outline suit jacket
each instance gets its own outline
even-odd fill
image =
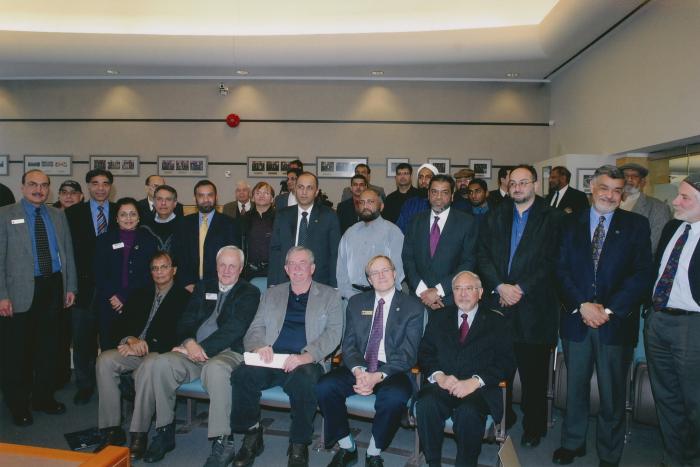
[[[416,364],[418,348],[423,332],[424,313],[425,307],[415,298],[396,290],[389,306],[385,305],[384,312],[388,314],[384,335],[386,362],[380,366],[379,370],[389,376],[398,373],[408,372]],[[342,342],[343,364],[349,369],[359,366],[367,367],[365,355],[370,333],[372,328],[373,316],[362,312],[374,310],[375,291],[368,291],[354,296],[350,298],[346,311],[345,329]]]
[[[649,220],[651,231],[651,238],[652,254],[654,254],[659,243],[662,231],[664,227],[672,218],[672,214],[668,205],[656,198],[647,196],[641,192],[640,195],[631,212],[639,214],[645,217]]]
[[[558,241],[563,213],[547,205],[543,198],[536,196],[533,204],[530,209],[526,226],[516,251],[509,272],[510,245],[515,205],[512,199],[506,199],[490,210],[480,227],[479,246],[476,251],[478,269],[485,292],[484,304],[501,311],[511,323],[513,327],[513,338],[518,342],[546,344],[553,345],[557,343],[559,304],[556,289],[551,285],[556,281],[555,266]],[[503,284],[519,284],[525,293],[522,298],[516,305],[509,307],[500,307],[499,297],[495,290],[497,286]]]
[[[569,185],[564,195],[558,203],[557,209],[564,211],[567,213],[576,213],[589,207],[589,203],[587,195],[583,192],[574,188],[570,185]],[[550,191],[546,199],[547,205],[551,205],[552,200],[554,196],[555,191]]]
[[[337,215],[339,220],[340,228],[340,235],[344,234],[347,229],[360,220],[355,208],[354,202],[355,201],[351,198],[338,204],[337,209]]]
[[[289,192],[287,192],[279,195],[274,199],[275,209],[278,210],[278,211],[287,207],[288,207]]]
[[[94,265],[96,241],[97,237],[90,207],[89,200],[69,207],[65,211],[72,237],[78,280],[78,294],[75,305],[86,310],[92,305],[95,290]],[[116,217],[116,204],[109,202],[109,209],[108,230],[117,228]]]
[[[177,332],[177,324],[187,305],[191,294],[183,288],[173,285],[161,302],[150,324],[145,337],[150,352],[166,353],[179,344]],[[154,285],[149,285],[135,291],[124,306],[123,312],[116,317],[112,325],[112,340],[117,343],[127,336],[139,337],[147,323],[154,300],[156,291]]]
[[[176,249],[179,253],[178,283],[185,285],[193,284],[199,281],[199,213],[194,213],[184,217],[181,225],[181,229],[176,242]],[[241,234],[236,222],[229,217],[215,211],[208,229],[204,245],[204,280],[217,278],[216,267],[216,255],[221,247],[231,245],[241,247]]]
[[[345,201],[350,198],[352,197],[352,192],[350,187],[346,186],[346,188],[345,186],[341,195],[341,202]],[[370,184],[369,187],[379,192],[380,198],[381,196],[382,201],[385,201],[386,197],[385,192],[383,187],[381,187],[374,185]]]
[[[316,267],[313,277],[314,281],[334,287],[337,287],[336,274],[337,253],[340,239],[340,230],[337,216],[333,210],[320,204],[314,204],[310,215],[307,246],[314,254]],[[268,285],[275,285],[288,281],[284,267],[285,257],[289,249],[295,245],[298,213],[298,206],[294,205],[277,212],[274,221],[270,247],[270,261],[268,277]]]
[[[227,203],[223,206],[223,214],[228,216],[234,219],[237,219],[241,217],[238,208],[238,204],[236,200],[231,202]],[[246,212],[249,212],[255,209],[255,204],[251,199],[250,209]]]
[[[23,205],[19,202],[0,208],[0,299],[10,299],[13,305],[13,313],[25,313],[31,306],[34,294],[34,255],[28,221]],[[70,230],[64,213],[56,208],[46,206],[54,229],[60,258],[64,293],[77,291],[77,277]],[[23,222],[12,222],[21,218]]]
[[[334,288],[313,281],[311,285],[305,314],[306,346],[302,351],[310,353],[316,363],[320,363],[337,348],[340,342],[343,330],[343,315],[340,296]],[[246,351],[252,351],[268,345],[272,346],[276,341],[282,329],[287,311],[287,306],[291,284],[285,283],[270,289],[264,294],[254,320],[245,336],[244,347]]]
[[[151,208],[147,197],[138,201],[137,206],[137,211],[138,209],[140,219],[142,223],[147,222],[152,222],[155,215],[155,210]],[[184,215],[183,210],[183,206],[177,201],[174,211],[177,216],[181,217]]]
[[[499,383],[510,378],[515,370],[515,361],[510,330],[505,318],[498,312],[479,306],[464,344],[459,343],[458,308],[454,306],[449,306],[439,312],[430,314],[428,324],[419,348],[419,365],[423,374],[428,377],[438,370],[448,375],[452,375],[461,380],[477,375],[486,383],[479,391],[486,402],[494,419],[499,420],[503,413],[502,395]]]
[[[504,197],[501,193],[499,188],[495,188],[497,189],[490,191],[487,198],[490,202],[492,205],[496,205],[500,203],[500,202],[505,199],[509,197],[508,196]]]
[[[590,227],[590,208],[570,216],[565,216],[562,231],[557,267],[558,282],[563,306],[561,317],[561,338],[579,342],[588,334],[588,327],[583,322],[579,312],[573,313],[583,302],[593,302],[601,304],[613,312],[608,322],[598,328],[600,341],[605,344],[632,344],[638,334],[638,322],[640,305],[647,296],[651,287],[653,277],[649,223],[644,216],[618,209],[614,212],[603,245],[596,275],[593,267]]]
[[[260,299],[260,290],[240,277],[229,293],[221,307],[217,320],[218,330],[199,343],[209,357],[213,357],[222,351],[228,349],[239,353],[243,353],[243,339],[255,315]],[[187,339],[196,339],[197,330],[211,315],[215,310],[217,299],[207,299],[207,294],[219,294],[218,278],[201,281],[196,285],[189,302],[178,324],[178,334],[179,342],[183,342]]]
[[[429,236],[432,214],[432,210],[424,211],[415,215],[408,228],[405,235],[402,256],[406,280],[413,293],[422,279],[429,289],[440,283],[445,293],[446,305],[454,303],[452,293],[452,279],[458,272],[466,270],[473,271],[476,264],[475,249],[478,233],[478,222],[469,214],[451,208],[440,237],[434,257],[430,258]]]
[[[700,248],[696,247],[691,258],[688,269],[688,273],[692,296],[696,303],[700,304]],[[661,233],[659,245],[656,254],[654,274],[658,274],[664,252],[669,242],[678,228],[684,222],[676,219],[673,219],[666,224]],[[652,278],[656,280],[656,275]]]

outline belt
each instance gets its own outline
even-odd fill
[[[373,287],[356,284],[352,284],[352,286],[353,288],[363,292],[367,292],[373,290]]]
[[[670,315],[677,316],[687,315],[689,316],[691,315],[700,316],[700,312],[697,312],[680,309],[674,308],[665,307],[660,310],[662,312]]]

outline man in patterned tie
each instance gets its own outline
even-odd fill
[[[700,333],[700,250],[697,245],[700,234],[700,174],[690,174],[679,186],[678,195],[673,201],[674,219],[667,223],[662,233],[657,254],[656,270],[658,275],[652,299],[653,309],[647,319],[645,334],[646,352],[649,364],[650,376],[664,447],[664,465],[700,465]]]
[[[648,292],[652,276],[650,229],[648,219],[638,214],[619,209],[624,185],[624,174],[615,166],[605,165],[596,170],[591,181],[592,207],[565,217],[561,237],[557,267],[557,277],[563,304],[560,329],[567,372],[566,412],[562,429],[562,446],[553,453],[553,463],[569,464],[586,453],[586,435],[588,427],[590,382],[594,366],[597,372],[600,403],[597,425],[597,451],[600,467],[617,466],[620,460],[624,443],[624,412],[626,393],[626,377],[632,353],[632,346],[638,329],[637,320],[640,304]]]
[[[404,294],[395,288],[396,272],[392,259],[380,254],[370,259],[365,269],[368,280],[375,290],[354,295],[349,301],[346,313],[346,323],[342,346],[343,365],[322,377],[316,387],[319,408],[324,417],[324,439],[326,448],[331,449],[337,441],[340,447],[329,466],[342,467],[357,460],[358,455],[355,442],[350,432],[345,402],[346,398],[354,394],[364,395],[375,394],[376,398],[372,434],[366,456],[366,466],[382,466],[380,452],[388,447],[398,427],[407,402],[412,393],[410,369],[416,363],[418,346],[422,335],[424,308],[416,298]]]
[[[48,176],[39,170],[30,170],[22,176],[22,201],[0,208],[0,325],[3,333],[0,339],[0,350],[4,359],[3,372],[3,395],[16,425],[25,426],[34,423],[30,408],[49,414],[65,413],[65,405],[53,399],[55,360],[51,357],[58,352],[57,328],[59,313],[74,302],[77,284],[71,237],[65,214],[56,208],[45,206],[51,184]]]

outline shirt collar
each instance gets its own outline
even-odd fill
[[[160,223],[162,224],[167,223],[173,220],[176,216],[175,212],[172,212],[170,216],[164,220],[163,220],[159,217],[157,213],[155,214],[154,221],[156,223]]]
[[[155,289],[155,293],[156,297],[160,295],[162,297],[166,296],[172,288],[174,284],[174,282],[173,282],[163,291],[159,291],[159,290],[156,285]]]
[[[393,288],[383,297],[382,297],[377,293],[375,291],[375,304],[380,298],[384,299],[386,306],[390,305],[392,301],[395,294],[396,290],[397,289]]]
[[[450,206],[440,213],[435,213],[431,208],[431,218],[435,219],[434,218],[435,216],[439,217],[441,221],[447,218],[450,210],[451,208],[451,206]]]
[[[235,285],[235,283],[230,285],[224,285],[219,282],[218,285],[219,292],[224,293],[225,293],[231,290]]]
[[[31,212],[32,214],[34,213],[37,206],[34,205],[28,201],[24,198],[21,199],[21,204],[22,204],[26,212]],[[41,204],[43,205],[38,206],[42,213],[45,212],[45,205]]]

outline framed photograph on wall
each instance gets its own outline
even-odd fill
[[[590,183],[592,179],[596,169],[577,168],[577,189],[583,191],[587,194],[591,193]]]
[[[353,176],[355,167],[359,164],[367,164],[367,158],[361,158],[339,157],[336,158],[316,157],[316,173],[319,178],[349,178]]]
[[[207,177],[208,161],[207,156],[158,156],[158,175],[163,176]]]
[[[551,173],[551,166],[543,166],[542,169],[541,179],[542,189],[542,194],[544,197],[548,196],[549,192],[549,177]]]
[[[435,166],[438,170],[439,174],[449,175],[451,168],[451,160],[448,158],[427,158],[427,162]]]
[[[101,155],[90,155],[90,169],[101,169],[108,170],[115,176],[139,176],[139,156]]]
[[[24,171],[38,169],[49,175],[70,176],[72,173],[72,155],[24,155]]]
[[[263,177],[267,178],[271,177],[278,178],[285,178],[290,162],[299,158],[295,156],[281,157],[265,157],[249,156],[247,159],[247,174],[249,178],[259,177]]]
[[[475,173],[475,178],[487,179],[491,179],[492,175],[492,159],[470,159],[470,167]]]
[[[9,174],[9,155],[0,155],[0,176],[7,175]]]
[[[408,158],[386,158],[386,177],[394,177],[396,174],[396,168],[399,164],[404,163],[410,163]]]

